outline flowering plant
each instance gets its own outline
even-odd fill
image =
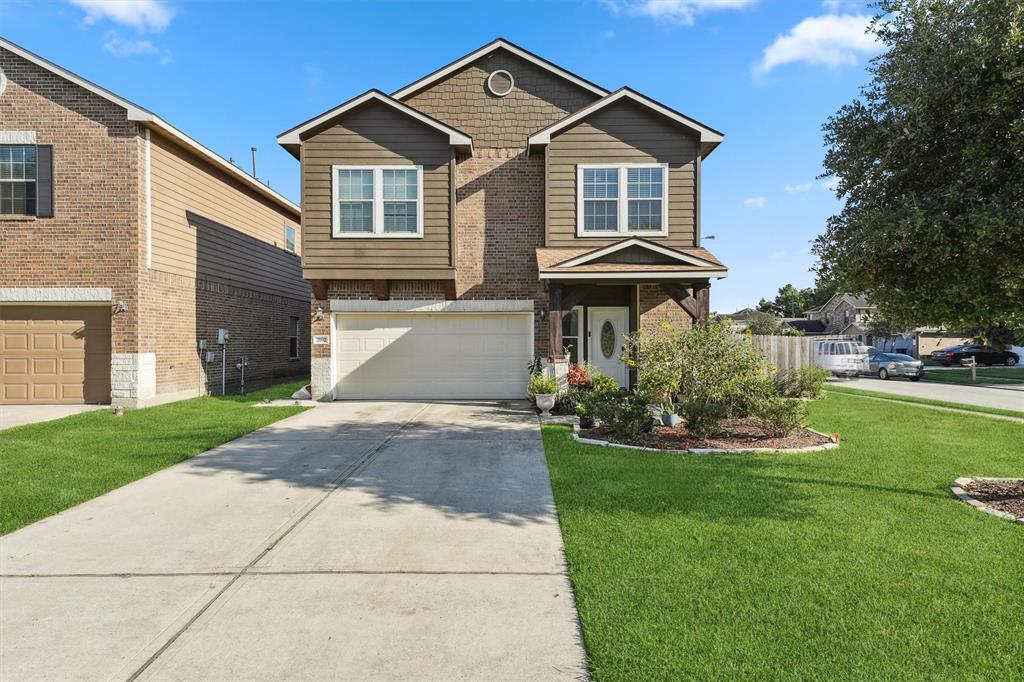
[[[591,378],[586,367],[578,363],[570,366],[568,371],[567,378],[568,384],[573,387],[582,387],[590,384]]]

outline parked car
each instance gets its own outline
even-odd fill
[[[1011,351],[998,350],[990,346],[978,344],[967,344],[953,346],[937,350],[931,353],[930,358],[944,366],[959,364],[964,360],[973,357],[976,363],[984,365],[1003,364],[1007,366],[1014,366],[1020,361],[1020,357],[1015,353]]]
[[[881,379],[886,380],[892,377],[905,377],[913,381],[919,381],[925,374],[923,363],[908,355],[896,353],[885,353],[877,352],[869,353],[868,362],[868,373],[877,375]]]
[[[868,357],[865,347],[853,341],[838,341],[818,341],[815,346],[815,364],[837,376],[857,376],[867,365]]]

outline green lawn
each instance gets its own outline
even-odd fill
[[[90,412],[52,421],[0,431],[0,534],[4,534],[114,489],[269,424],[307,409],[302,407],[253,408],[253,404],[263,399],[286,398],[306,382],[279,385],[244,396],[202,397],[139,410],[126,411],[123,417],[116,417],[108,410]]]
[[[951,497],[950,482],[961,475],[1024,476],[1024,425],[906,405],[898,406],[832,393],[809,406],[813,428],[842,434],[841,449],[819,453],[711,456],[658,454],[582,445],[570,440],[568,427],[547,424],[542,432],[592,673],[597,680],[733,679],[948,679],[1007,680],[1024,678],[1024,527],[979,512]]]
[[[1024,369],[998,368],[985,367],[976,369],[978,383],[1024,384]],[[947,370],[926,370],[925,379],[931,381],[937,381],[962,384],[972,384],[970,369],[949,369]]]

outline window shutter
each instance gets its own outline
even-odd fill
[[[54,217],[53,167],[53,145],[37,145],[36,215],[40,217]]]

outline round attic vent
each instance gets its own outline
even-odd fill
[[[514,87],[514,80],[511,74],[506,70],[495,70],[489,76],[487,80],[487,88],[494,96],[503,97],[510,93]]]

